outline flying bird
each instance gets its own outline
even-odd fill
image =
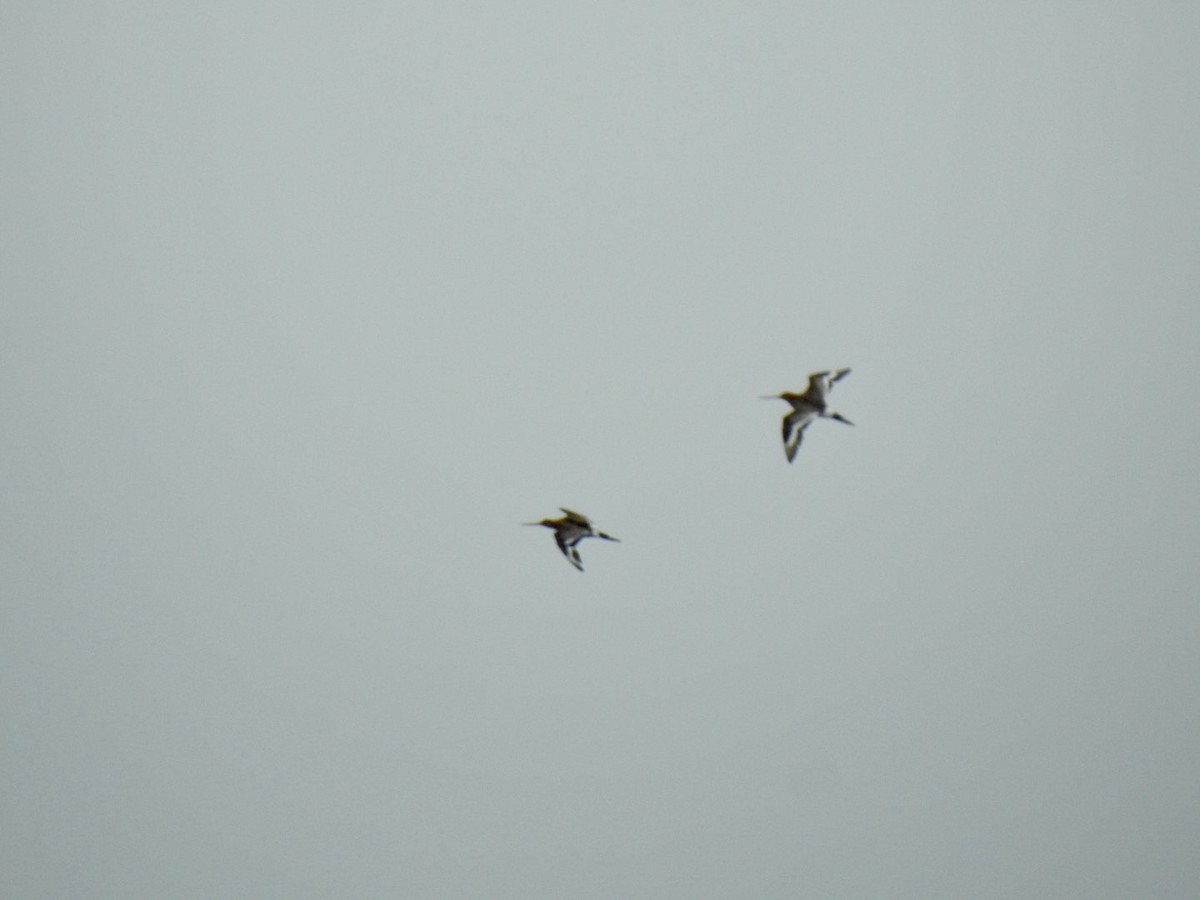
[[[831,386],[849,373],[851,369],[841,369],[833,372],[823,371],[810,374],[807,388],[802,394],[784,393],[763,396],[763,399],[785,399],[794,409],[782,419],[782,434],[785,451],[789,464],[793,461],[802,439],[803,433],[807,426],[818,417],[834,419],[849,425],[854,424],[838,413],[828,410],[826,402]]]
[[[588,537],[596,537],[619,543],[619,539],[594,529],[589,519],[583,515],[565,508],[560,508],[565,515],[557,519],[546,519],[536,522],[521,523],[525,525],[542,526],[553,529],[556,543],[562,553],[575,568],[582,572],[583,568],[577,548],[578,542]]]

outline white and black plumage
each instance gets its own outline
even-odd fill
[[[801,394],[784,392],[779,394],[765,396],[764,399],[785,399],[794,409],[782,419],[782,434],[785,451],[789,464],[793,461],[802,439],[805,428],[818,417],[834,419],[849,425],[854,424],[838,413],[827,409],[827,397],[832,385],[848,374],[851,369],[842,369],[831,372],[827,370],[810,374],[808,388]]]
[[[578,542],[588,537],[596,537],[610,541],[619,542],[619,539],[595,529],[587,517],[565,508],[560,508],[565,515],[558,519],[544,519],[537,522],[521,523],[532,526],[543,526],[553,529],[556,543],[562,553],[575,568],[582,572],[583,568],[577,548]]]

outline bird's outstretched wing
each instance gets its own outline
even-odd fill
[[[575,547],[579,540],[579,536],[569,536],[563,531],[556,531],[555,536],[555,540],[560,550],[570,563],[582,573],[583,569],[577,549]]]
[[[834,371],[822,371],[810,374],[809,383],[804,396],[818,405],[822,405],[826,402],[831,386],[849,373],[851,369],[843,369]]]
[[[570,520],[575,523],[586,527],[590,527],[590,521],[586,516],[568,509],[560,507],[560,509],[566,516]]]
[[[789,463],[793,461],[801,442],[804,430],[816,416],[816,411],[809,406],[800,406],[784,417],[782,424],[782,432],[786,455]]]

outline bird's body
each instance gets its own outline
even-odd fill
[[[522,523],[531,526],[541,526],[553,529],[556,543],[562,553],[575,568],[582,572],[583,568],[577,548],[578,542],[588,537],[597,537],[609,541],[620,542],[618,539],[595,529],[587,517],[565,508],[560,508],[565,515],[557,519],[546,519],[536,522]]]
[[[805,428],[818,417],[831,418],[849,425],[854,424],[837,413],[827,409],[827,399],[831,386],[849,373],[851,369],[842,369],[831,372],[827,370],[810,374],[808,388],[800,394],[786,392],[768,396],[763,399],[785,399],[794,409],[782,419],[782,434],[785,451],[789,463],[793,461],[802,439]]]

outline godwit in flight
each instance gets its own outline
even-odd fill
[[[843,369],[832,372],[824,371],[811,374],[807,388],[802,394],[784,393],[764,396],[763,399],[785,399],[794,409],[782,419],[782,434],[787,460],[792,462],[800,445],[805,428],[818,417],[831,418],[849,425],[854,424],[836,412],[828,411],[826,403],[831,386],[849,373],[851,369]]]
[[[558,519],[544,519],[538,522],[522,523],[526,525],[547,527],[553,529],[556,543],[562,553],[575,568],[582,572],[583,568],[577,548],[578,542],[588,537],[596,537],[619,543],[619,539],[594,529],[588,517],[564,508],[560,508],[565,516]]]

